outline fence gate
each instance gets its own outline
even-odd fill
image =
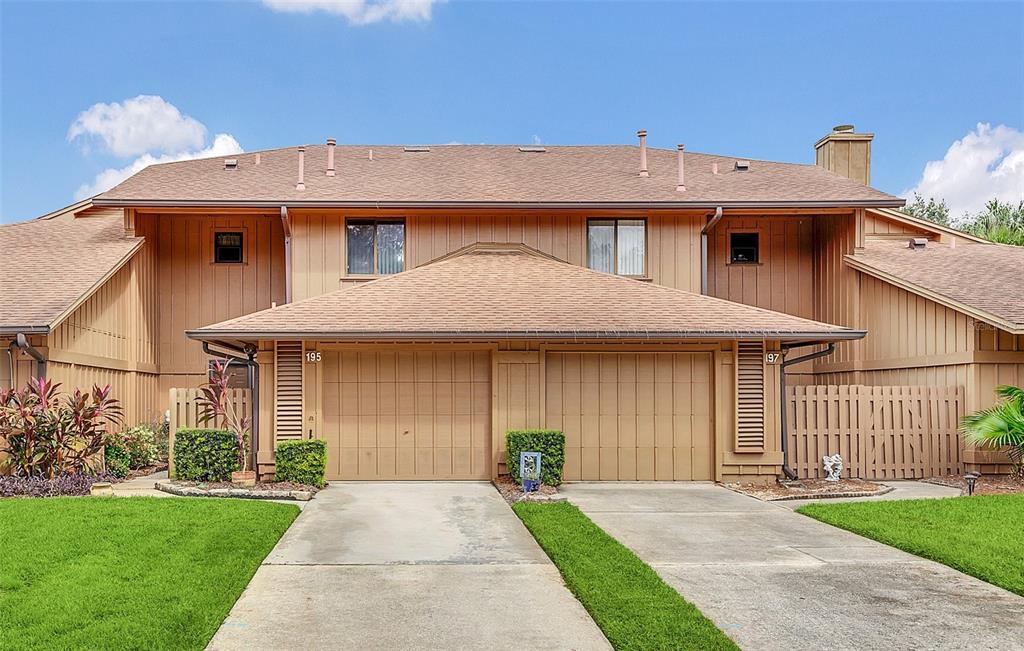
[[[216,427],[211,423],[207,424],[202,421],[202,411],[197,400],[202,390],[195,388],[171,388],[169,394],[169,413],[168,466],[169,476],[174,477],[174,459],[173,451],[175,435],[178,429],[200,427]],[[247,388],[229,389],[231,399],[239,413],[246,414],[250,413],[251,407],[251,390]]]
[[[959,387],[836,385],[787,387],[787,422],[790,466],[802,478],[819,478],[824,476],[822,456],[840,453],[844,461],[843,476],[870,479],[915,479],[939,475],[958,474],[962,471],[962,444],[957,428],[964,409],[964,387]]]

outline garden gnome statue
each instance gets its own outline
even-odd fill
[[[841,454],[837,453],[831,456],[824,456],[823,461],[824,469],[827,475],[825,479],[827,481],[839,481],[841,478],[841,474],[843,466],[843,462]]]

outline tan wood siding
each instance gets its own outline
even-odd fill
[[[424,264],[468,245],[479,242],[523,243],[572,264],[587,265],[586,221],[599,213],[562,211],[557,214],[532,212],[438,213],[380,211],[372,214],[379,216],[404,217],[406,225],[406,269]],[[293,210],[291,214],[293,233],[293,299],[297,300],[366,281],[367,277],[348,277],[346,273],[345,224],[347,218],[366,216],[364,212],[310,211]],[[702,214],[662,212],[652,213],[616,212],[607,214],[646,218],[647,222],[646,273],[655,283],[700,292],[699,232],[703,221]]]
[[[564,474],[567,480],[708,480],[714,478],[713,405],[711,390],[711,355],[707,353],[548,353],[546,364],[546,426],[564,430],[566,437],[566,462]]]
[[[137,253],[48,335],[49,359],[72,363],[90,361],[97,365],[105,366],[117,361],[123,369],[143,369],[150,372],[157,371],[157,337],[158,325],[155,259],[151,247],[145,245]]]
[[[813,222],[821,217],[807,216],[725,217],[710,233],[708,245],[708,293],[713,296],[807,318],[814,318],[814,241]],[[730,264],[729,235],[734,232],[759,234],[759,262],[755,264]]]
[[[489,351],[445,350],[340,350],[323,347],[322,367],[323,435],[328,444],[328,478],[333,479],[489,479],[492,471],[490,452],[491,388],[491,360]]]
[[[185,337],[184,332],[285,302],[285,281],[283,228],[279,217],[247,214],[213,215],[190,213],[140,214],[136,221],[137,232],[156,242],[158,258],[159,313],[160,317],[159,351],[161,374],[189,376],[178,381],[172,379],[165,382],[171,386],[187,386],[206,373],[207,358],[198,343]],[[240,264],[213,264],[213,236],[217,230],[244,232],[244,262]]]

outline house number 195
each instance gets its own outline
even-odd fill
[[[305,353],[306,361],[313,363],[320,362],[322,357],[320,351],[309,351]]]

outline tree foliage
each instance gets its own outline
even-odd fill
[[[1015,205],[1011,202],[1002,202],[995,198],[986,204],[985,209],[973,215],[966,213],[959,219],[951,219],[949,208],[943,200],[932,198],[925,199],[915,192],[914,198],[902,209],[904,213],[942,225],[952,227],[962,231],[994,242],[1019,246],[1024,246],[1024,200]]]

